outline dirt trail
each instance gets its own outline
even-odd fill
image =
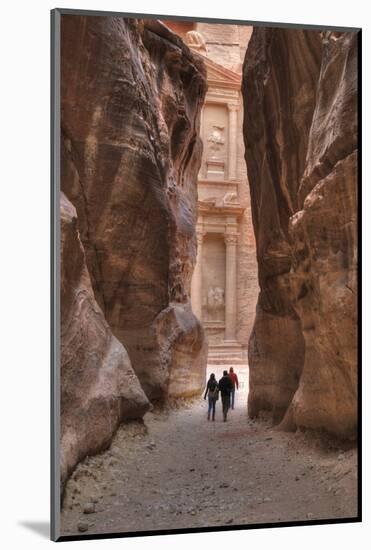
[[[207,403],[201,398],[174,410],[146,413],[144,424],[138,422],[121,425],[109,450],[95,457],[90,457],[80,464],[67,485],[62,515],[62,534],[114,532],[247,524],[266,522],[352,517],[356,515],[357,486],[356,479],[356,451],[325,446],[317,439],[307,434],[291,434],[275,431],[267,420],[249,420],[246,413],[246,384],[237,395],[236,408],[230,412],[226,423],[222,422],[221,403],[217,403],[216,422],[208,422],[206,418]]]

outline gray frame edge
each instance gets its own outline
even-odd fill
[[[310,30],[328,30],[342,32],[357,32],[361,30],[361,27],[349,27],[312,24],[259,21],[235,19],[223,19],[203,17],[175,15],[159,14],[137,13],[123,12],[75,9],[71,8],[56,8],[55,11],[60,15],[106,16],[127,17],[145,19],[165,19],[172,20],[204,22],[218,24],[227,24],[246,25],[258,27],[287,28]]]
[[[326,30],[342,32],[362,32],[362,27],[347,27],[296,23],[268,22],[236,19],[223,19],[176,15],[137,13],[60,8],[51,9],[51,129],[51,219],[50,247],[51,261],[50,297],[51,301],[51,363],[50,367],[51,381],[50,395],[51,399],[50,449],[51,463],[50,476],[51,480],[50,497],[50,537],[52,541],[65,540],[83,540],[105,538],[149,536],[165,532],[147,532],[130,534],[124,533],[107,533],[102,536],[74,536],[61,537],[60,528],[60,511],[61,501],[60,478],[60,323],[60,218],[59,207],[60,185],[60,48],[60,31],[61,15],[110,16],[149,19],[161,19],[204,22],[219,24],[225,24],[248,25],[258,27],[285,28],[311,30],[315,31]],[[337,523],[357,522],[362,521],[360,514],[355,518],[348,518],[344,520],[305,522],[304,526]],[[260,524],[260,528],[299,526],[301,523],[294,522],[285,525],[273,524]],[[236,527],[229,529],[224,527],[215,531],[236,530]],[[184,531],[173,530],[165,534],[174,534]],[[200,532],[214,531],[214,529],[200,529]],[[186,529],[186,534],[198,531]],[[243,526],[242,529],[249,529],[255,526]],[[362,93],[359,88],[358,94]]]
[[[60,536],[60,504],[61,500],[60,481],[60,227],[59,204],[60,180],[60,14],[60,10],[54,8],[51,12],[51,125],[51,187],[50,191],[51,203],[51,247],[50,251],[51,257],[51,385],[51,428],[50,439],[51,467],[50,471],[51,479],[50,497],[51,501],[50,516],[50,536],[52,541],[57,541]]]

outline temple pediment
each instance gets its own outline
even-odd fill
[[[241,75],[238,73],[224,67],[218,64],[207,57],[203,55],[203,58],[206,66],[207,72],[207,78],[209,85],[221,88],[226,88],[239,90],[241,86]]]

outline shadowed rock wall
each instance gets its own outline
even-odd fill
[[[64,16],[62,20],[62,89],[62,188],[77,210],[79,231],[95,296],[113,333],[127,350],[133,367],[147,396],[152,400],[163,400],[170,396],[190,395],[200,391],[205,379],[206,347],[203,330],[190,307],[190,283],[196,257],[195,229],[197,196],[196,181],[201,160],[202,146],[199,137],[199,117],[206,90],[205,69],[202,61],[175,35],[158,22],[109,17]]]
[[[244,132],[254,228],[256,237],[260,292],[254,328],[249,343],[250,389],[248,408],[251,417],[264,409],[271,410],[276,422],[282,421],[282,427],[293,430],[297,426],[325,430],[341,437],[355,437],[357,421],[356,324],[357,214],[357,33],[343,33],[255,28],[249,44],[244,64],[243,90],[245,115]]]
[[[124,347],[113,335],[94,296],[82,246],[78,235],[76,210],[65,196],[61,194],[61,369],[61,481],[63,485],[77,463],[89,454],[93,454],[108,446],[119,423],[124,420],[142,417],[150,405],[131,366],[130,360]]]

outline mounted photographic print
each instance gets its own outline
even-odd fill
[[[361,521],[360,468],[357,460],[359,419],[358,284],[359,190],[358,146],[360,29],[128,14],[58,9],[52,15],[52,539],[63,540]]]

